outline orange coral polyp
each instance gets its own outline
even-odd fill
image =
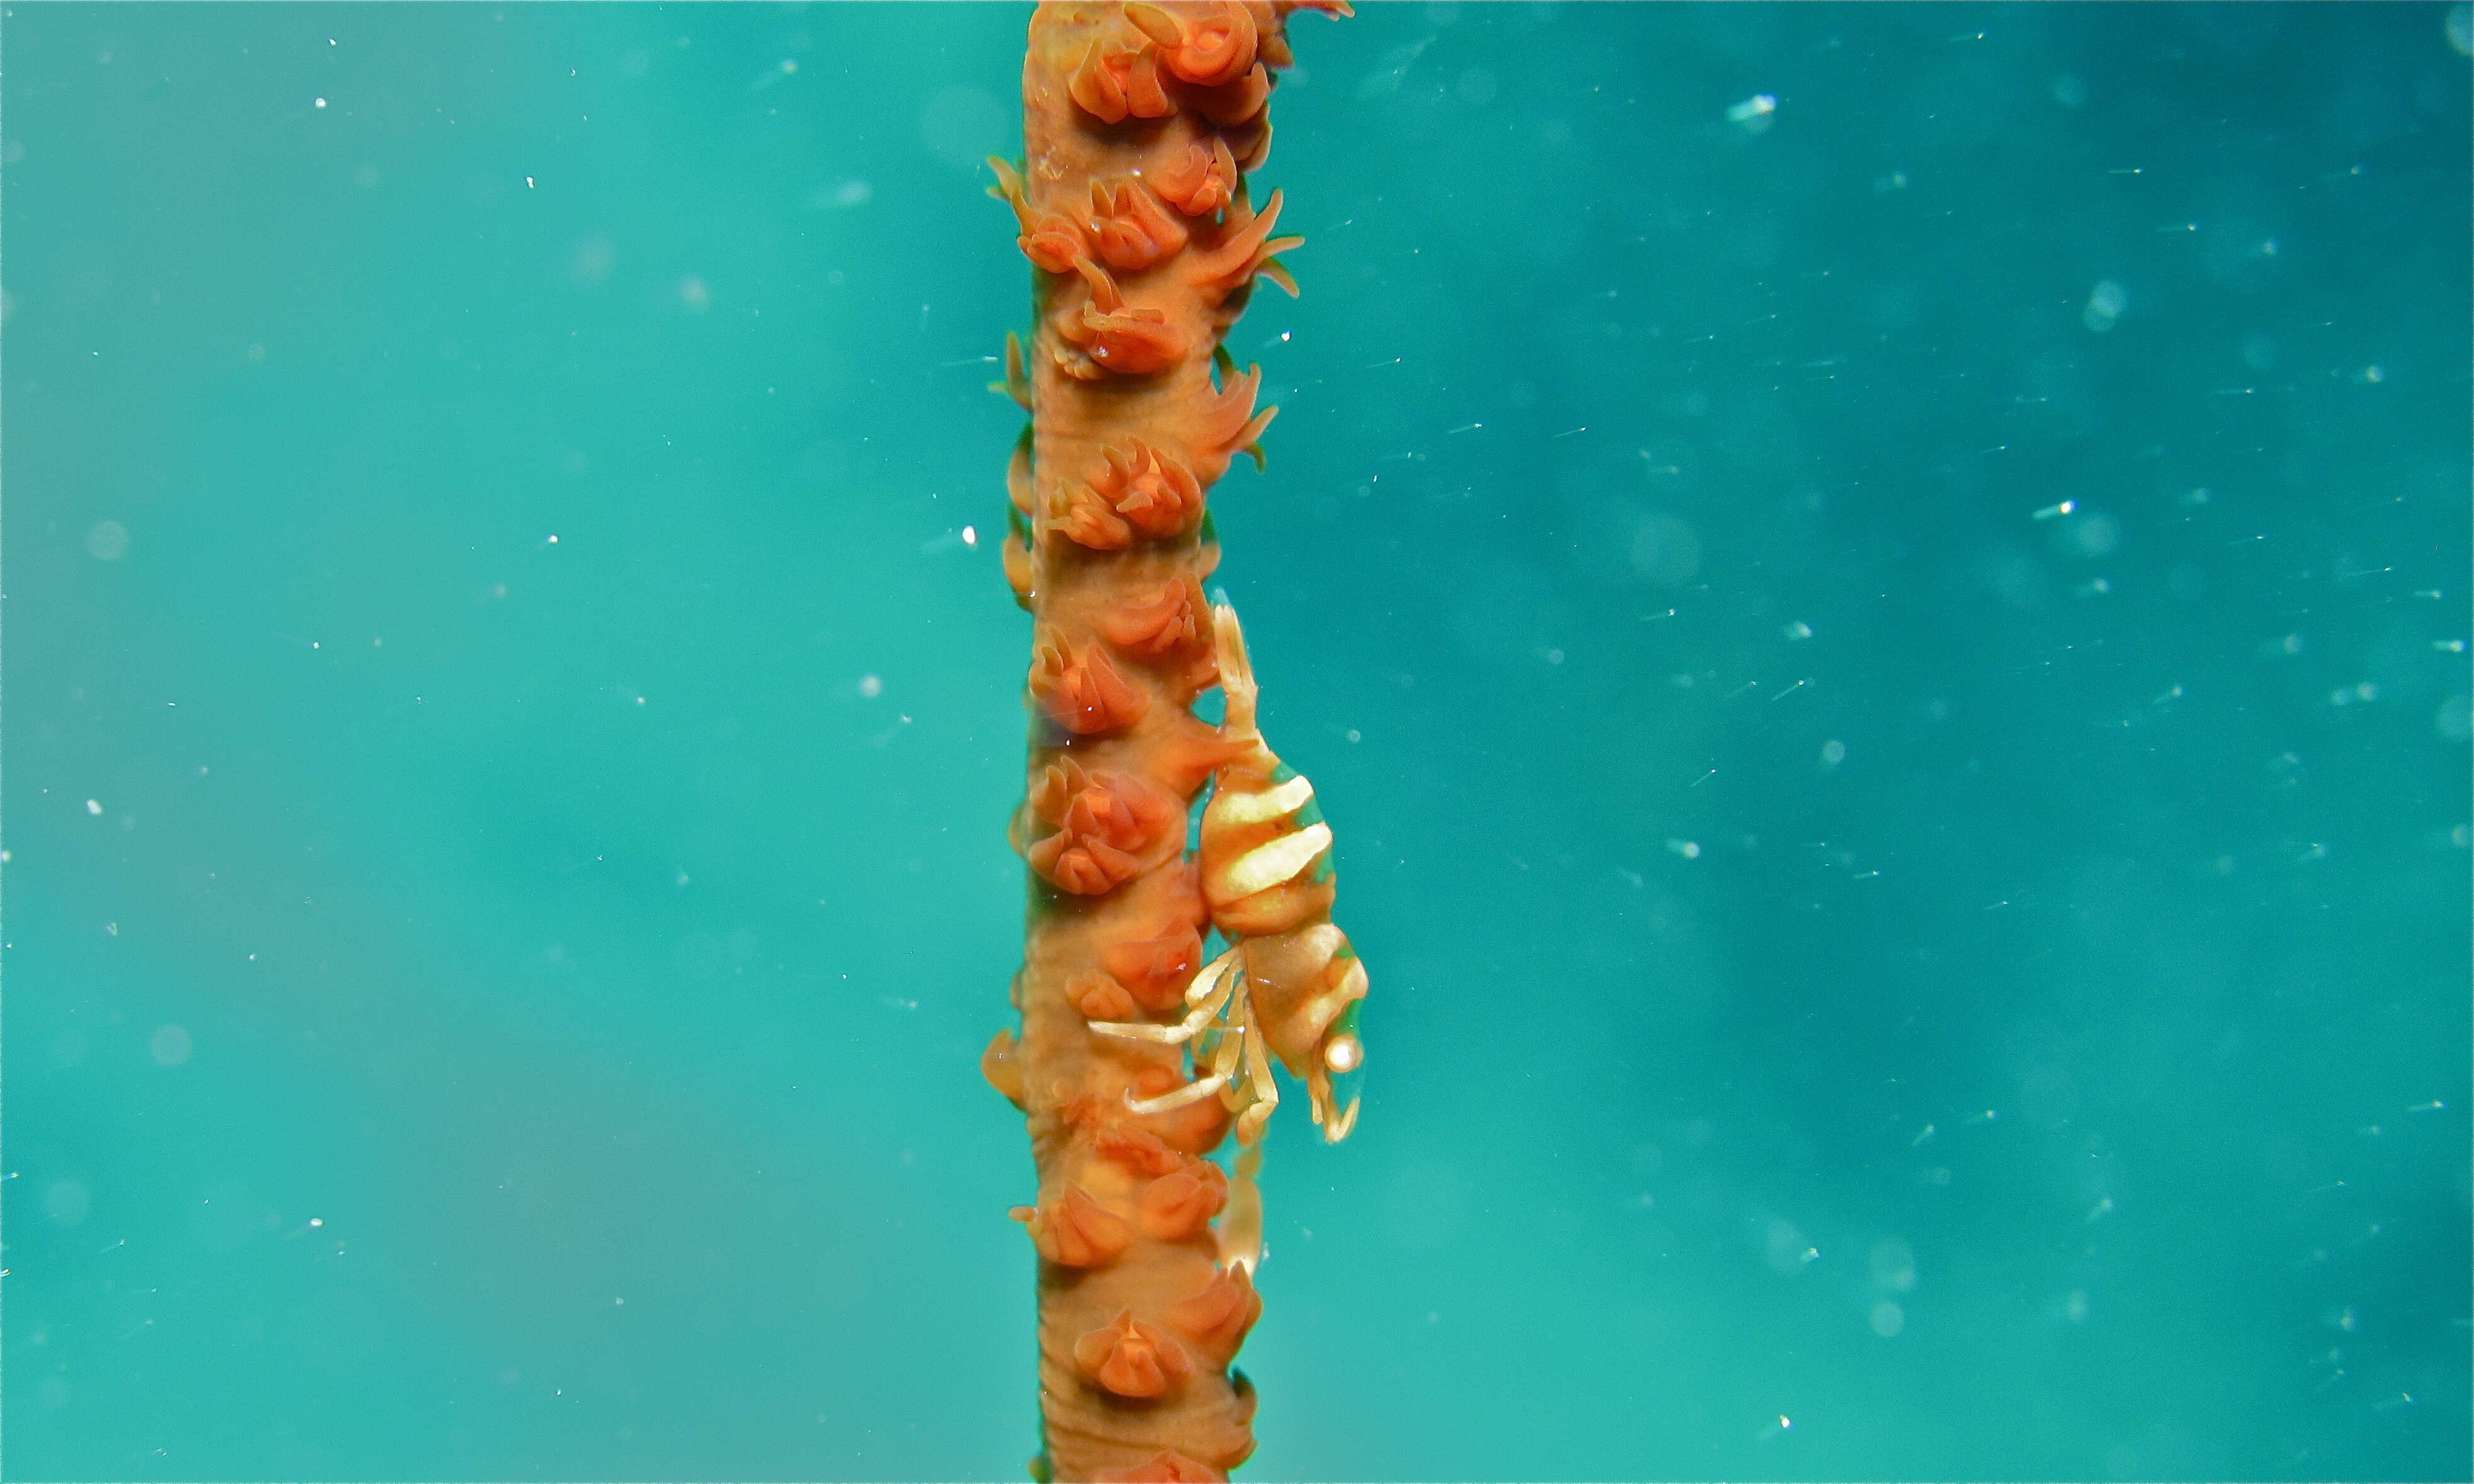
[[[1127,850],[1148,849],[1178,812],[1155,788],[1136,776],[1086,768],[1070,756],[1052,763],[1031,794],[1034,813],[1047,822]]]
[[[1102,467],[1091,476],[1092,490],[1133,527],[1149,537],[1163,539],[1181,536],[1198,524],[1204,505],[1201,483],[1183,464],[1139,439],[1130,439],[1122,446],[1105,449]]]
[[[1110,503],[1086,483],[1055,490],[1051,498],[1048,521],[1050,531],[1092,551],[1117,551],[1132,542],[1132,526],[1115,513]]]
[[[1227,1179],[1215,1163],[1196,1160],[1192,1168],[1166,1174],[1152,1181],[1138,1198],[1137,1222],[1146,1233],[1163,1242],[1178,1240],[1201,1233],[1225,1202]]]
[[[1173,804],[1155,788],[1134,776],[1085,770],[1070,757],[1050,766],[1031,799],[1035,815],[1057,826],[1057,832],[1032,844],[1026,855],[1032,869],[1060,889],[1078,895],[1098,896],[1132,878],[1162,843],[1164,832],[1178,815]]]
[[[1098,896],[1128,880],[1141,869],[1139,857],[1100,841],[1083,839],[1062,832],[1034,844],[1027,857],[1031,869],[1061,890],[1080,896]]]
[[[1043,270],[1060,274],[1072,271],[1074,262],[1087,251],[1079,230],[1074,222],[1064,216],[1053,214],[1045,217],[1017,240],[1017,245],[1029,260]]]
[[[1184,358],[1187,340],[1183,333],[1168,323],[1165,314],[1156,310],[1126,310],[1104,314],[1086,304],[1080,315],[1080,334],[1073,337],[1083,347],[1091,360],[1107,371],[1128,375],[1147,374],[1168,369]]]
[[[1199,581],[1191,576],[1166,583],[1150,594],[1132,597],[1100,619],[1100,632],[1117,650],[1154,658],[1204,644],[1209,619]]]
[[[1124,1254],[1133,1237],[1133,1223],[1103,1206],[1079,1185],[1073,1185],[1058,1197],[1016,1214],[1025,1223],[1040,1255],[1050,1262],[1073,1268],[1091,1268],[1108,1264]]]
[[[1248,1270],[1242,1264],[1220,1272],[1204,1289],[1173,1304],[1166,1312],[1167,1322],[1207,1353],[1232,1354],[1261,1312],[1261,1300],[1251,1283]]]
[[[1072,263],[1087,283],[1090,296],[1070,315],[1052,316],[1051,322],[1064,339],[1080,348],[1103,371],[1140,375],[1160,371],[1183,359],[1189,338],[1162,309],[1131,307],[1107,271],[1085,256]]]
[[[1104,975],[1088,975],[1075,982],[1067,991],[1080,1014],[1088,1020],[1108,1021],[1128,1019],[1137,1012],[1137,1006],[1129,992],[1119,981]]]
[[[1162,1013],[1179,1005],[1184,988],[1201,966],[1201,938],[1196,927],[1175,927],[1154,937],[1116,942],[1103,949],[1103,967],[1145,1009]]]
[[[1072,733],[1090,735],[1121,730],[1139,721],[1151,706],[1147,694],[1130,683],[1105,654],[1094,644],[1072,648],[1051,639],[1037,645],[1029,686],[1046,713]]]
[[[1150,45],[1131,46],[1106,36],[1094,39],[1069,84],[1070,98],[1085,111],[1105,123],[1116,124],[1129,117],[1148,119],[1164,117],[1174,109],[1157,77],[1157,54]]]
[[[1093,181],[1090,229],[1103,260],[1119,271],[1139,272],[1182,250],[1190,238],[1189,230],[1167,212],[1146,185],[1133,179],[1108,183]]]
[[[1074,1348],[1075,1360],[1090,1377],[1108,1392],[1123,1399],[1146,1399],[1158,1397],[1184,1381],[1194,1369],[1191,1360],[1177,1341],[1133,1319],[1130,1310],[1121,1310],[1112,1323],[1080,1335]]]
[[[1217,86],[1242,76],[1254,62],[1257,49],[1255,25],[1244,7],[1229,0],[1213,0],[1205,5],[1183,4],[1174,11],[1158,4],[1131,3],[1125,7],[1126,17],[1161,48],[1160,56],[1171,72],[1183,81],[1204,86]]]
[[[1226,140],[1215,134],[1206,142],[1193,141],[1150,178],[1163,198],[1188,216],[1201,217],[1216,211],[1233,198],[1239,175],[1237,162]]]
[[[1085,1097],[1075,1102],[1074,1121],[1099,1156],[1138,1175],[1154,1179],[1176,1173],[1193,1161],[1193,1157],[1175,1148],[1152,1131],[1129,1125],[1117,1115],[1117,1109],[1101,1099]]]

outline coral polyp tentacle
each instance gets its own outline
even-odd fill
[[[1026,1111],[1019,1043],[1010,1029],[1001,1029],[982,1051],[981,1066],[983,1077],[990,1086],[1019,1110]]]
[[[1251,215],[1224,237],[1220,248],[1192,259],[1190,271],[1199,285],[1225,290],[1231,289],[1247,282],[1270,261],[1273,254],[1303,244],[1303,237],[1271,238],[1271,234],[1285,200],[1282,191],[1275,189],[1262,211]]]
[[[1008,331],[1006,337],[1005,364],[1006,373],[1005,378],[988,384],[988,391],[1007,397],[1027,412],[1031,411],[1031,396],[1030,380],[1025,367],[1021,341],[1015,333]]]
[[[1228,132],[1235,165],[1241,173],[1251,174],[1267,162],[1273,131],[1266,115],[1259,117]]]
[[[1225,129],[1244,125],[1263,115],[1273,87],[1266,66],[1258,60],[1249,72],[1223,84],[1192,93],[1197,109],[1209,121]]]
[[[1007,464],[1007,480],[1008,502],[1016,512],[1028,516],[1031,512],[1032,471],[1032,445],[1031,431],[1027,425]]]
[[[996,183],[986,188],[986,194],[1011,205],[1019,220],[1026,218],[1029,212],[1022,168],[1002,156],[989,155],[984,160],[996,178]]]
[[[1258,364],[1236,375],[1225,377],[1217,390],[1205,389],[1191,416],[1196,478],[1215,483],[1236,452],[1256,441],[1277,414],[1277,406],[1254,411],[1261,376]]]
[[[1036,594],[1036,568],[1029,544],[1029,527],[1018,515],[1009,515],[1007,534],[1001,548],[1002,568],[1018,606],[1027,610],[1034,610]]]

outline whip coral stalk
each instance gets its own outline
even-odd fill
[[[999,1032],[982,1061],[987,1079],[1026,1113],[1039,1180],[1035,1201],[1014,1210],[1037,1255],[1039,1378],[1044,1446],[1032,1474],[1068,1480],[1221,1479],[1252,1450],[1253,1389],[1229,1362],[1262,1307],[1251,1280],[1260,1249],[1259,1141],[1277,1098],[1272,1061],[1305,1081],[1315,1122],[1335,1142],[1353,1126],[1358,1104],[1340,1098],[1363,1060],[1355,1023],[1367,975],[1331,921],[1330,834],[1305,780],[1280,764],[1256,727],[1254,682],[1234,611],[1206,605],[1202,585],[1219,560],[1204,495],[1240,451],[1252,453],[1274,409],[1255,410],[1258,372],[1238,373],[1219,346],[1261,276],[1297,291],[1274,255],[1301,240],[1275,236],[1281,195],[1254,206],[1246,179],[1269,152],[1272,72],[1291,60],[1282,29],[1293,0],[1164,4],[1049,2],[1032,16],[1024,79],[1026,161],[992,161],[1033,273],[1035,320],[1028,349],[1008,337],[1007,390],[1032,417],[1009,467],[1005,573],[1032,620],[1028,788],[1011,834],[1031,872],[1025,959],[1012,990],[1021,1030]],[[1225,723],[1207,725],[1190,707],[1214,683],[1227,694]],[[1207,1158],[1234,1128],[1241,1152],[1232,1172]],[[1197,850],[1188,850],[1194,802],[1212,783]],[[1217,931],[1227,949],[1206,962],[1205,934]]]

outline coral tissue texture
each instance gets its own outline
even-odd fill
[[[1273,74],[1288,62],[1285,3],[1044,3],[1033,13],[1024,78],[1026,159],[997,171],[1034,279],[1034,324],[1027,350],[1008,348],[1008,388],[1033,417],[1010,466],[1006,574],[1034,622],[1027,698],[1032,720],[1026,796],[1012,833],[1032,875],[1025,959],[1013,990],[1021,1034],[1000,1033],[982,1063],[989,1079],[1026,1113],[1039,1179],[1035,1200],[1014,1211],[1037,1253],[1039,1379],[1045,1446],[1033,1475],[1068,1479],[1221,1479],[1251,1451],[1252,1390],[1229,1362],[1256,1315],[1250,1181],[1232,1182],[1207,1156],[1229,1131],[1229,1110],[1210,1096],[1145,1114],[1128,1106],[1187,1086],[1184,1045],[1093,1033],[1093,1023],[1176,1022],[1211,915],[1187,841],[1192,801],[1232,747],[1189,708],[1220,677],[1203,582],[1218,560],[1204,514],[1207,491],[1273,417],[1255,406],[1257,374],[1236,371],[1218,347],[1261,275],[1291,287],[1273,256],[1298,240],[1275,237],[1281,197],[1253,202],[1247,176],[1267,157]]]

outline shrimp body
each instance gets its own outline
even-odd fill
[[[1353,1129],[1360,1103],[1352,1089],[1364,1061],[1357,1008],[1369,990],[1365,966],[1329,915],[1334,897],[1331,836],[1308,780],[1283,764],[1263,739],[1256,719],[1257,690],[1235,612],[1224,600],[1212,608],[1219,671],[1227,705],[1219,738],[1226,750],[1200,827],[1200,878],[1212,923],[1230,946],[1197,974],[1185,995],[1190,1013],[1176,1024],[1093,1023],[1095,1032],[1170,1042],[1195,1041],[1196,1081],[1171,1093],[1133,1104],[1139,1111],[1162,1111],[1216,1092],[1235,1114],[1240,1144],[1255,1145],[1279,1097],[1270,1069],[1273,1058],[1307,1084],[1311,1111],[1327,1142],[1338,1142]],[[1344,1108],[1340,1089],[1352,1089]]]

